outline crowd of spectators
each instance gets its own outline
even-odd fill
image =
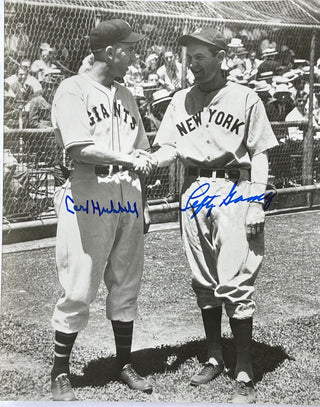
[[[55,50],[47,43],[41,43],[39,50],[39,59],[31,61],[23,56],[20,61],[16,66],[15,73],[5,78],[4,83],[4,121],[6,128],[46,128],[51,126],[50,121],[51,102],[58,85],[65,78],[65,74],[60,70],[54,62],[55,54]]]
[[[37,43],[38,56],[32,59],[29,55],[35,55],[35,48],[26,32],[24,24],[17,22],[13,33],[5,38],[5,55],[14,63],[15,69],[5,76],[4,87],[4,123],[6,128],[15,129],[19,128],[44,129],[51,127],[50,115],[52,99],[57,88],[64,78],[73,74],[90,71],[94,55],[90,54],[77,64],[76,73],[66,67],[72,58],[74,48],[84,48],[80,38],[65,40],[61,38],[53,39],[51,46],[45,37]],[[226,55],[222,65],[226,80],[250,87],[258,94],[265,106],[267,114],[271,122],[299,121],[304,122],[308,121],[309,101],[309,90],[310,62],[301,58],[286,45],[278,44],[273,38],[265,36],[260,42],[249,41],[245,42],[242,38],[230,37]],[[185,86],[192,86],[194,79],[191,70],[186,67],[186,74],[184,79],[181,57],[173,46],[154,45],[137,53],[123,81],[136,98],[146,131],[151,133],[157,130],[174,93]],[[313,110],[314,124],[320,127],[320,57],[315,63],[315,76]],[[286,128],[274,127],[280,143],[290,140],[303,140],[305,126],[295,126]],[[315,138],[320,138],[320,133],[316,132]]]
[[[308,109],[309,79],[310,66],[309,61],[297,57],[294,51],[284,44],[278,44],[273,35],[260,35],[260,42],[253,42],[255,33],[243,29],[238,37],[230,37],[226,57],[222,65],[227,80],[236,82],[254,89],[264,102],[269,119],[275,122],[288,120],[293,117],[306,118]],[[38,48],[38,57],[30,62],[32,44],[27,34],[23,23],[18,22],[14,27],[14,32],[6,37],[5,50],[17,63],[15,72],[5,79],[5,125],[10,128],[45,128],[50,126],[49,112],[53,95],[61,80],[73,73],[64,68],[71,54],[70,50],[71,42],[60,39],[54,40],[54,47],[44,40]],[[132,92],[138,102],[148,131],[155,131],[157,127],[154,120],[154,104],[153,95],[160,90],[166,90],[170,96],[183,87],[192,85],[194,79],[191,71],[187,68],[185,82],[183,84],[181,56],[172,48],[154,44],[144,51],[137,54],[124,79],[124,83]],[[79,73],[90,70],[93,60],[92,55],[87,55],[77,69]],[[319,126],[319,102],[315,93],[314,108],[315,123]],[[315,72],[316,86],[319,81],[320,59],[316,64]],[[157,104],[157,109],[165,107],[167,100]],[[293,137],[298,132],[287,131],[287,137]],[[250,34],[254,35],[251,41]]]

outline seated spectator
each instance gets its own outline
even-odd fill
[[[43,94],[38,95],[31,99],[29,103],[26,107],[26,111],[28,112],[28,128],[46,128],[51,127],[51,104],[46,100],[46,96],[48,83],[44,86]]]
[[[272,89],[271,85],[266,82],[265,80],[260,80],[262,81],[257,81],[257,82],[254,89],[264,104],[265,106],[272,100],[272,96],[270,93],[271,89]]]
[[[279,62],[275,60],[275,56],[279,54],[278,53],[275,49],[276,48],[266,48],[262,53],[262,57],[263,61],[258,67],[258,73],[261,74],[261,73],[271,71],[277,74],[277,70],[278,70],[280,66]]]
[[[29,86],[31,87],[33,94],[36,94],[42,91],[42,87],[40,83],[36,78],[31,75],[30,74],[30,68],[31,64],[30,60],[24,59],[26,60],[22,60],[16,74],[12,75],[5,79],[5,83],[7,83],[11,86],[14,83],[18,81],[18,71],[19,69],[25,71],[26,76],[25,77],[24,83]]]
[[[34,93],[32,87],[28,84],[26,82],[27,75],[24,69],[19,68],[16,76],[16,80],[9,85],[15,96],[15,98],[17,102],[27,103],[30,99]]]
[[[43,45],[47,43],[43,43],[40,47],[41,52],[40,57],[40,59],[34,61],[31,66],[30,68],[30,72],[38,78],[39,82],[43,82],[43,77],[46,71],[50,69],[57,69],[57,67],[52,61],[52,55],[53,49]]]
[[[135,54],[135,57],[133,62],[128,68],[128,70],[124,78],[124,82],[126,85],[128,87],[135,97],[138,96],[143,96],[143,86],[142,88],[143,77],[141,63],[141,59],[139,54]]]
[[[162,87],[170,92],[173,92],[177,90],[182,88],[182,67],[181,63],[176,60],[174,55],[172,51],[167,51],[164,55],[165,59],[165,63],[157,71],[159,78],[159,82]],[[187,75],[187,86],[189,86],[193,83],[194,79],[193,75],[189,69]]]
[[[233,63],[236,53],[236,52],[239,48],[243,48],[244,46],[241,39],[237,38],[232,38],[230,42],[227,46],[227,52],[225,57],[222,63],[221,68],[224,72],[225,73],[225,77],[229,74],[230,70],[235,69],[234,62]]]
[[[252,72],[252,71],[257,69],[262,62],[263,61],[257,58],[256,57],[256,51],[253,50],[249,51],[248,56],[245,60],[245,71],[248,72]]]
[[[147,80],[148,76],[151,74],[155,74],[157,73],[158,65],[158,57],[155,53],[151,54],[146,58],[146,67],[145,67],[142,72],[144,81],[145,80]]]
[[[143,95],[149,107],[151,105],[152,99],[152,94],[156,91],[160,89],[161,87],[159,83],[159,78],[157,74],[150,74],[148,77],[148,82],[144,82],[142,83],[143,89]]]
[[[67,39],[61,37],[56,40],[54,48],[56,49],[56,58],[59,63],[66,67],[68,67],[70,60],[70,52],[69,52]]]
[[[273,100],[266,105],[266,112],[268,117],[270,121],[283,122],[287,116],[289,112],[291,112],[294,108],[294,103],[291,97],[291,92],[286,84],[281,84],[277,86],[273,95]]]
[[[287,45],[283,44],[282,46],[281,44],[279,55],[279,63],[283,66],[284,66],[286,72],[292,69],[293,67],[293,62],[295,58],[295,54],[293,50],[288,47]]]
[[[8,83],[4,82],[4,100],[3,113],[4,125],[8,128],[19,128],[19,116],[21,115],[22,111],[19,110],[19,105],[17,105],[14,92],[13,91]]]
[[[276,49],[277,45],[275,41],[274,40],[270,40],[269,35],[269,34],[265,32],[261,32],[262,36],[264,37],[260,43],[260,49],[262,54],[266,49]]]
[[[149,117],[153,126],[153,131],[157,131],[160,125],[166,110],[169,104],[172,99],[172,97],[169,92],[165,89],[161,89],[153,93],[152,97],[153,101],[151,105],[151,111]]]
[[[227,55],[232,59],[233,59],[235,55],[237,50],[244,47],[244,44],[243,44],[241,39],[237,38],[232,38],[230,42],[230,43],[227,44]]]
[[[293,69],[301,69],[306,66],[309,66],[309,62],[307,60],[300,58],[295,58],[293,61]]]
[[[25,108],[28,113],[28,128],[47,128],[51,127],[51,107],[54,95],[60,82],[61,82],[61,78],[58,78],[53,75],[46,75],[42,83],[43,89],[42,93],[32,98]]]
[[[315,83],[314,86],[314,98],[315,96],[314,105],[314,109],[320,109],[320,83]]]
[[[156,87],[160,86],[159,85],[159,78],[158,74],[154,73],[153,74],[149,74],[147,80],[147,82],[155,86]]]
[[[244,47],[240,47],[235,51],[235,55],[232,62],[233,66],[233,69],[237,69],[236,68],[240,69],[243,74],[246,70],[246,61],[247,51]]]
[[[291,112],[290,111],[284,120],[288,122],[293,121],[308,121],[307,97],[308,96],[302,96],[297,98],[296,99],[294,103],[295,107],[294,108]],[[296,127],[288,127],[288,138],[292,140],[303,140],[304,131],[302,128]]]
[[[291,91],[293,99],[295,99],[303,97],[309,93],[309,87],[305,77],[302,72],[297,75],[290,80],[293,86],[291,89]]]

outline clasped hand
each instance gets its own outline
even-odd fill
[[[153,155],[143,150],[139,149],[138,149],[134,151],[133,156],[133,170],[138,173],[145,176],[149,175],[153,168],[157,167],[157,161]]]

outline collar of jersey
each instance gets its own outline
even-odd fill
[[[110,92],[114,95],[117,91],[119,86],[118,82],[114,81],[111,87],[112,88],[109,88],[101,84],[93,79],[86,73],[83,73],[79,75],[84,78],[94,86],[100,90],[106,93],[106,92],[110,93]]]

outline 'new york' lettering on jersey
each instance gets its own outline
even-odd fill
[[[185,166],[196,166],[212,168],[250,168],[252,156],[275,146],[277,142],[268,119],[262,102],[256,93],[251,89],[235,83],[228,83],[217,93],[212,95],[212,100],[206,94],[203,98],[197,85],[177,92],[169,105],[153,143],[161,146],[166,144],[177,147],[179,158]],[[244,102],[237,104],[237,99]],[[206,105],[204,101],[209,99]]]
[[[221,111],[214,109],[209,108],[209,117],[206,124],[210,124],[212,122],[223,127],[224,127],[232,132],[239,134],[239,127],[244,125],[245,123],[234,117],[232,114]],[[177,129],[178,129],[181,136],[185,135],[194,130],[198,127],[202,125],[202,118],[203,112],[199,112],[196,114],[191,116],[183,122],[176,124]]]

